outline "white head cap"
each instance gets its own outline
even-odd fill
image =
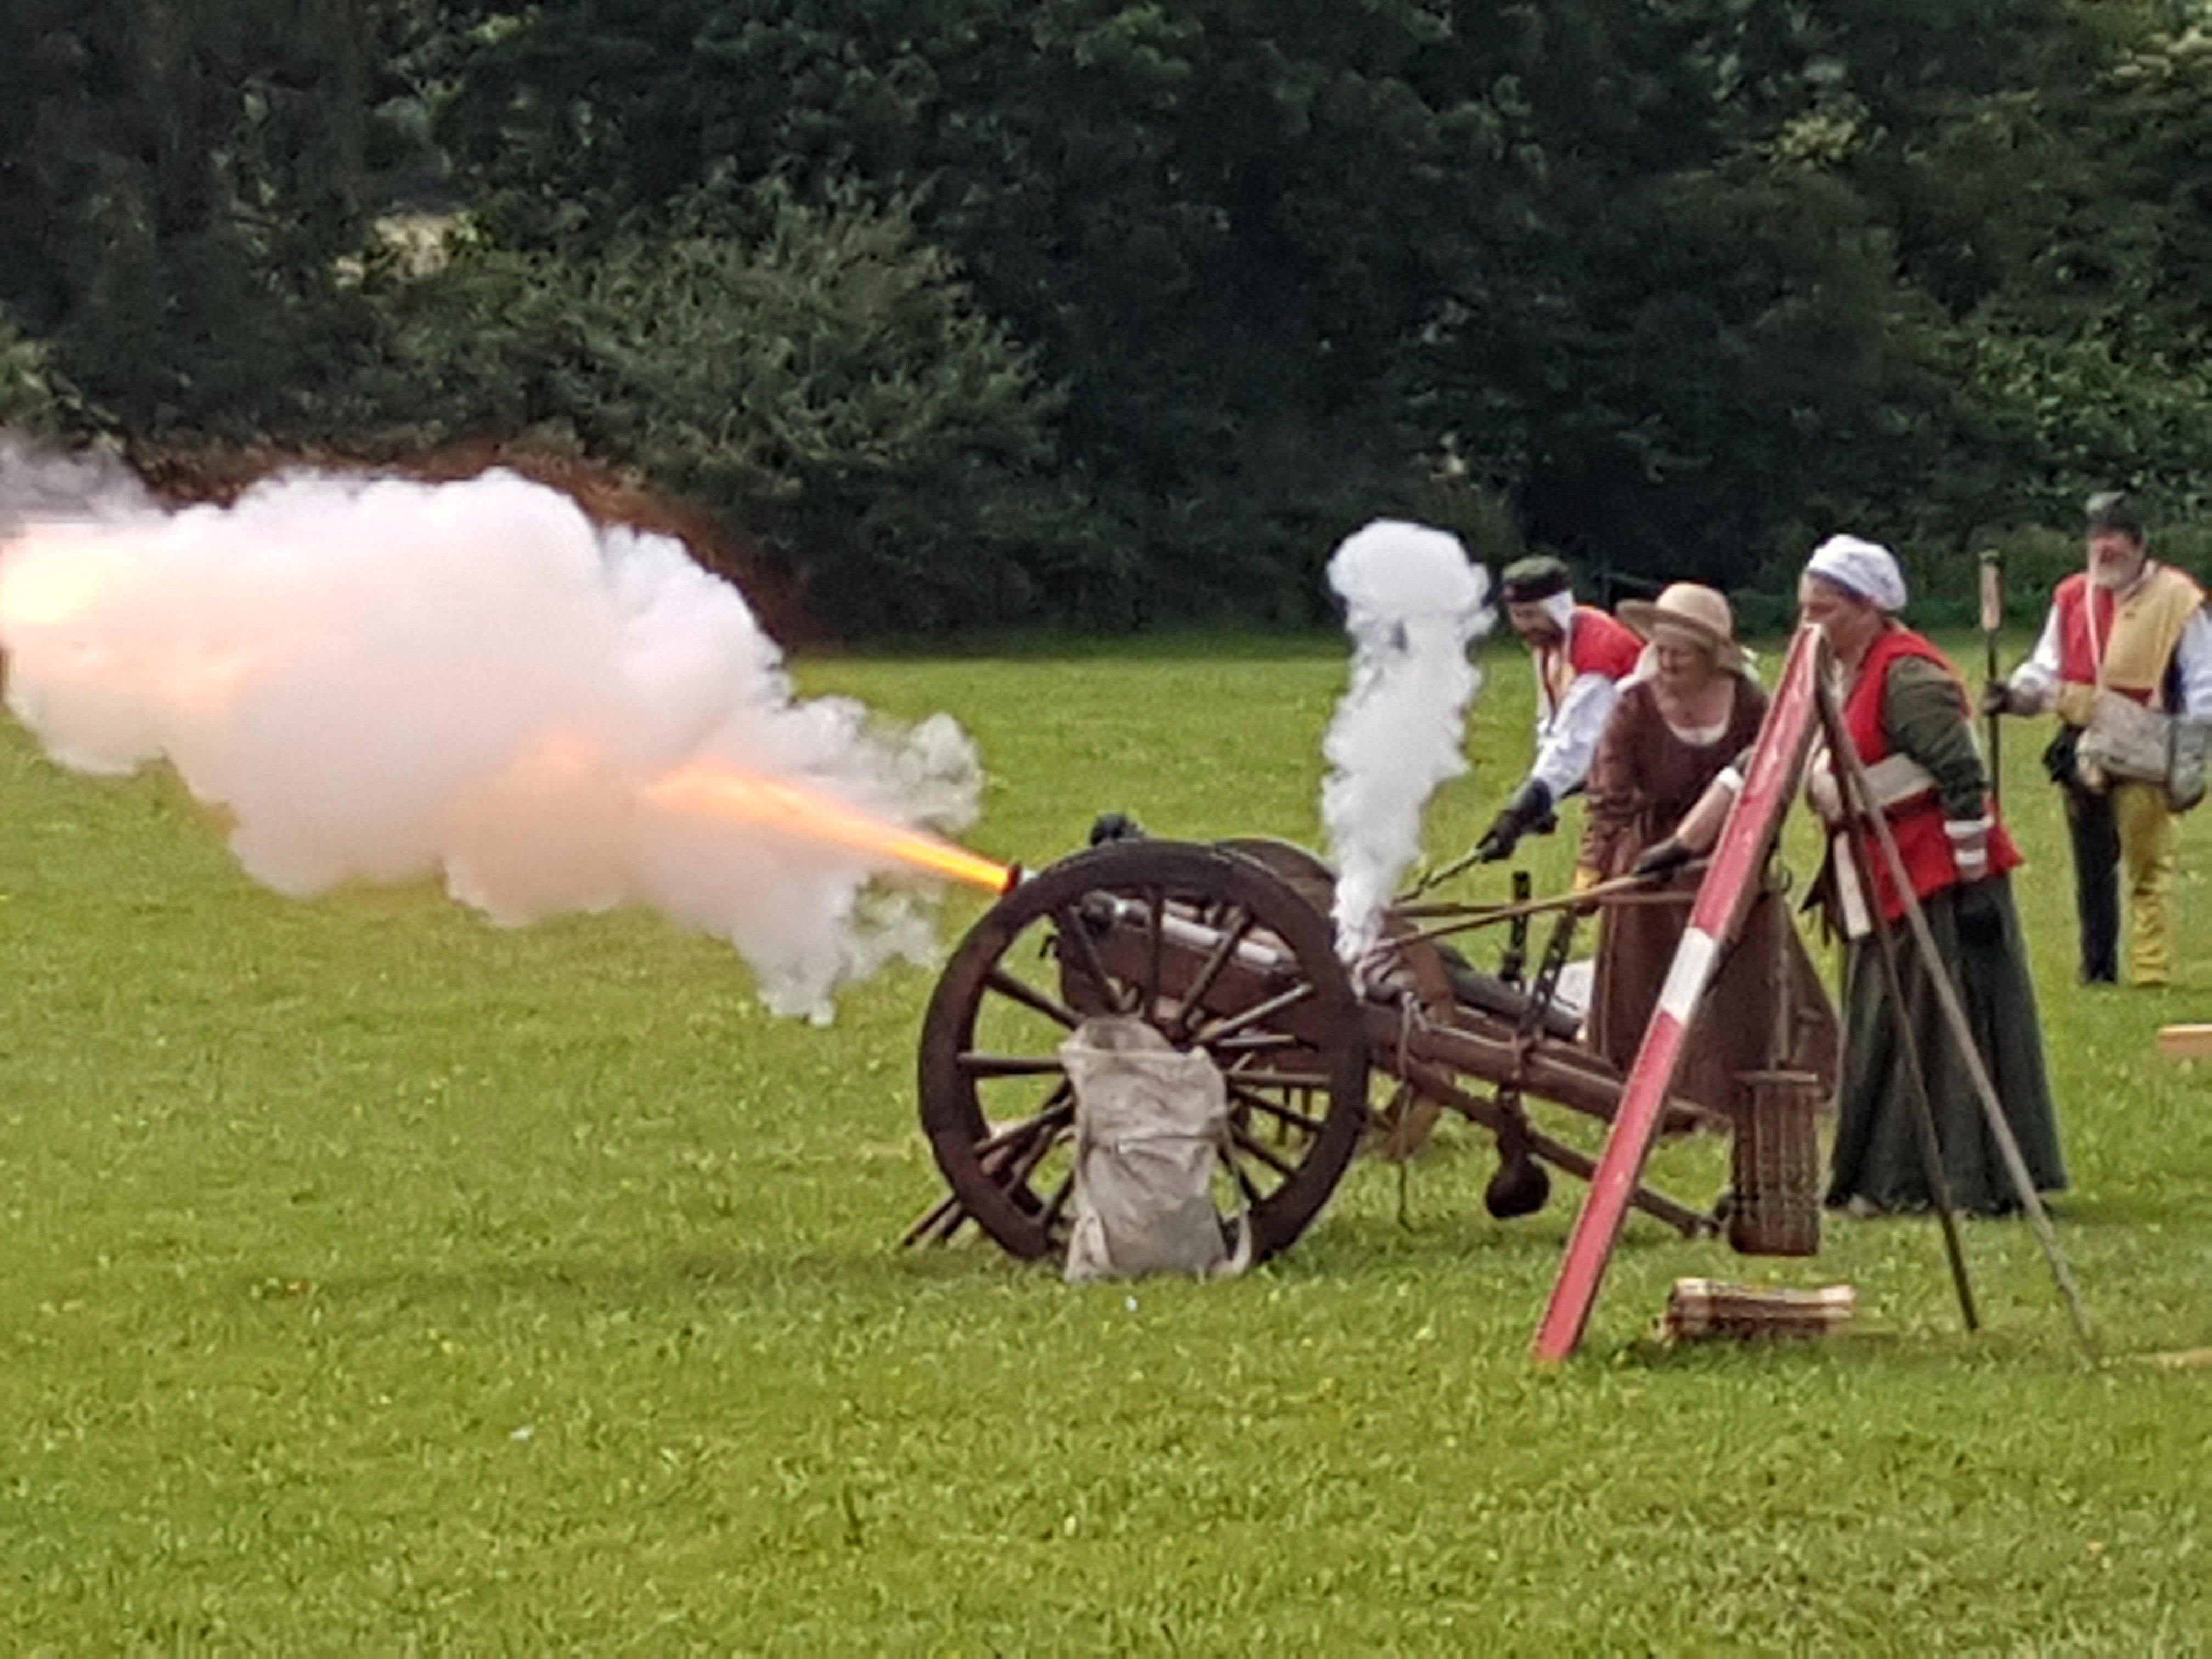
[[[1808,574],[1820,577],[1851,592],[1886,613],[1901,611],[1908,599],[1905,581],[1895,556],[1887,548],[1847,534],[1831,537],[1814,550],[1806,567]]]

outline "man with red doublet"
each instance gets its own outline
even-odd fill
[[[2034,653],[2007,679],[1986,689],[1984,707],[1990,713],[2057,713],[2061,727],[2045,759],[2063,793],[2074,863],[2083,983],[2112,983],[2118,979],[2120,872],[2124,869],[2130,979],[2136,985],[2164,985],[2172,972],[2172,891],[2176,860],[2176,805],[2172,775],[2124,776],[2102,745],[2084,739],[2100,726],[2131,725],[2130,704],[2191,720],[2212,720],[2212,629],[2201,587],[2186,574],[2151,559],[2142,522],[2124,494],[2103,491],[2088,502],[2087,568],[2060,582]]]
[[[1548,833],[1557,825],[1553,810],[1563,799],[1583,787],[1601,733],[1617,700],[1618,684],[1635,668],[1644,643],[1635,633],[1600,609],[1576,602],[1570,570],[1561,560],[1545,554],[1516,561],[1501,572],[1500,588],[1509,623],[1533,654],[1536,679],[1535,757],[1528,773],[1476,845],[1483,862],[1508,858],[1523,835]]]
[[[2008,873],[2021,858],[1996,811],[1972,721],[1972,703],[1957,671],[1934,645],[1896,619],[1907,598],[1902,571],[1887,548],[1842,535],[1816,548],[1798,586],[1802,620],[1826,634],[1839,681],[1844,720],[1939,952],[1934,963],[1915,950],[1899,951],[1903,1006],[1888,994],[1874,936],[1876,914],[1894,925],[1905,916],[1907,901],[1880,856],[1872,860],[1872,890],[1858,885],[1847,850],[1830,861],[1829,917],[1845,939],[1844,1049],[1827,1203],[1860,1215],[1927,1209],[1933,1197],[1918,1136],[1911,1066],[1915,1056],[1929,1091],[1950,1200],[1960,1210],[2003,1214],[2022,1206],[1931,975],[1948,974],[2035,1188],[2053,1191],[2066,1185],[2033,983]],[[1808,794],[1833,830],[1848,827],[1837,769],[1823,754],[1808,770]]]

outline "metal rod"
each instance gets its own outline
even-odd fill
[[[1237,964],[1263,973],[1278,974],[1292,966],[1292,957],[1267,944],[1243,935],[1252,924],[1248,916],[1240,924],[1231,954]],[[1160,934],[1173,944],[1194,949],[1211,950],[1218,947],[1224,933],[1222,929],[1163,910],[1157,913]],[[1101,894],[1092,896],[1091,902],[1110,925],[1119,926],[1129,923],[1137,907],[1133,901]]]
[[[1483,860],[1480,848],[1474,849],[1419,878],[1405,896],[1416,897],[1468,869]]]
[[[1509,943],[1498,971],[1498,977],[1509,985],[1519,988],[1525,972],[1528,937],[1528,918],[1525,912],[1513,918],[1509,926]],[[1516,869],[1511,876],[1512,902],[1516,905],[1527,904],[1533,896],[1533,879],[1526,869]]]
[[[1650,878],[1633,873],[1615,877],[1581,891],[1503,905],[1472,906],[1462,903],[1393,904],[1392,914],[1400,918],[1454,917],[1473,925],[1484,925],[1559,910],[1592,908],[1603,901],[1630,894],[1652,894],[1671,902],[1685,902],[1680,896],[1655,894]],[[1680,867],[1689,872],[1702,867],[1703,860]]]

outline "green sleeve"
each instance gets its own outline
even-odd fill
[[[1892,664],[1883,690],[1883,721],[1893,750],[1908,754],[1933,775],[1947,817],[1975,817],[1987,808],[1988,775],[1958,683],[1938,665],[1918,657],[1904,657]]]

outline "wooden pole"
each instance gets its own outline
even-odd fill
[[[1900,1050],[1905,1058],[1912,1094],[1916,1133],[1932,1200],[1940,1218],[1948,1265],[1966,1330],[1978,1330],[1979,1320],[1946,1174],[1922,1056],[1907,1023],[1907,1006],[1893,929],[1878,901],[1868,823],[1881,814],[1830,687],[1823,683],[1816,692],[1823,732],[1834,763],[1844,769],[1838,781],[1847,804],[1846,855],[1853,860],[1872,916],[1872,937],[1886,994],[1898,1023]]]
[[[1979,556],[1980,586],[1979,595],[1980,624],[1985,643],[1987,681],[1994,684],[1999,678],[1999,639],[2003,623],[2002,553],[1996,550],[1984,550]],[[1990,789],[1993,805],[2002,804],[2001,717],[1994,711],[1986,717],[1987,751]]]
[[[2031,1228],[2045,1256],[2078,1334],[2085,1346],[2094,1346],[2095,1333],[2064,1255],[2035,1188],[1979,1051],[1949,971],[1917,900],[1886,817],[1877,812],[1870,823],[1893,881],[1905,900],[1905,915],[1940,1006],[1972,1082],[1989,1129]],[[1864,796],[1873,794],[1855,746],[1845,740],[1835,757],[1852,771],[1856,787]]]
[[[1815,629],[1800,629],[1757,739],[1742,788],[1733,805],[1695,898],[1686,930],[1622,1091],[1621,1103],[1589,1184],[1533,1350],[1538,1360],[1561,1361],[1577,1347],[1680,1064],[1686,1033],[1721,956],[1741,924],[1802,766],[1812,729],[1814,683],[1821,637]]]

